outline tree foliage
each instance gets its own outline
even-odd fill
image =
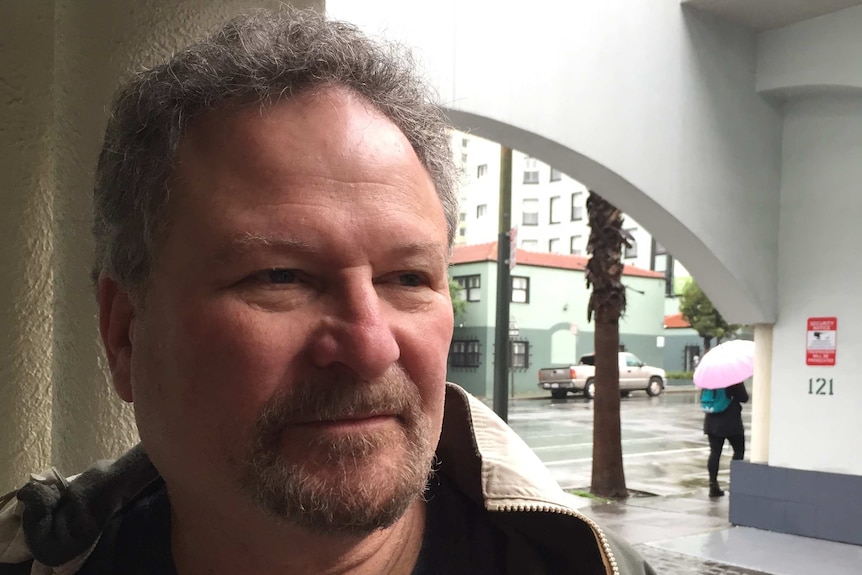
[[[679,308],[683,318],[687,321],[703,340],[705,351],[711,349],[713,337],[719,343],[726,337],[738,330],[740,325],[728,324],[696,282],[692,280],[687,283],[680,296],[680,304]]]
[[[449,278],[449,288],[453,309],[453,314],[455,318],[459,318],[465,314],[467,307],[467,301],[462,296],[462,288],[460,284],[452,278]]]
[[[592,289],[588,307],[588,321],[595,317],[594,347],[596,372],[595,381],[591,491],[598,496],[615,499],[622,499],[628,496],[624,474],[621,441],[618,349],[619,351],[619,320],[626,307],[625,287],[622,282],[623,266],[621,259],[623,245],[628,242],[622,229],[623,217],[618,209],[595,193],[591,191],[586,204],[589,219],[590,235],[587,250],[590,256],[585,272],[587,287]]]

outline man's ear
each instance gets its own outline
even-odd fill
[[[132,336],[133,323],[135,318],[135,311],[129,293],[112,279],[102,274],[98,281],[99,326],[101,337],[105,348],[115,390],[122,399],[127,402],[133,402],[133,396],[131,380]]]

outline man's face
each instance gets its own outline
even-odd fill
[[[320,532],[358,534],[391,524],[423,489],[441,428],[446,361],[453,320],[447,280],[448,245],[445,218],[432,181],[398,128],[354,95],[335,89],[263,108],[251,107],[209,114],[194,121],[182,141],[170,199],[168,230],[159,248],[144,306],[128,321],[130,377],[115,370],[115,384],[124,398],[133,400],[143,444],[168,484],[171,496],[206,505],[254,503],[269,514]]]

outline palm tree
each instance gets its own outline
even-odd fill
[[[620,421],[619,360],[619,320],[626,307],[625,287],[621,281],[623,270],[621,259],[621,246],[628,243],[622,228],[623,217],[621,211],[591,190],[586,205],[591,229],[587,250],[591,256],[586,268],[585,276],[588,288],[593,287],[588,306],[588,322],[595,316],[594,340],[596,373],[594,409],[593,449],[591,491],[598,496],[615,499],[622,499],[628,497],[623,466]]]

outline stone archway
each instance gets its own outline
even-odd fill
[[[626,179],[598,162],[559,143],[510,125],[489,118],[451,109],[446,111],[457,128],[526,153],[560,170],[600,193],[610,201],[634,217],[697,278],[700,285],[726,317],[746,317],[748,323],[757,323],[767,317],[767,312],[734,273],[693,230],[643,191]]]

